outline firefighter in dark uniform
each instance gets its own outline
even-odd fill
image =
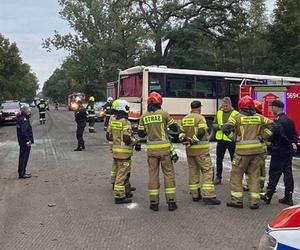
[[[268,204],[270,204],[272,197],[276,190],[276,187],[280,178],[282,174],[284,175],[285,195],[282,199],[279,199],[279,203],[290,205],[293,205],[293,201],[292,196],[294,189],[294,183],[292,169],[292,160],[294,151],[297,151],[297,144],[298,136],[296,131],[294,122],[284,113],[284,103],[279,100],[275,100],[272,104],[272,109],[276,117],[274,123],[271,150],[271,159],[269,171],[269,180],[266,195],[262,199]]]
[[[76,101],[78,105],[78,108],[76,112],[75,113],[75,120],[77,124],[77,128],[76,135],[78,141],[78,145],[76,149],[73,151],[81,151],[85,149],[85,145],[84,143],[83,136],[84,130],[86,126],[86,110],[83,106],[82,104],[82,100],[80,98],[76,98]]]
[[[29,118],[30,118],[30,109],[27,107],[23,106],[22,108],[21,106],[21,113],[17,118],[16,129],[17,127],[17,136],[20,149],[19,158],[18,171],[19,177],[20,179],[25,178],[31,178],[31,174],[30,173],[26,173],[26,168],[30,154],[31,146],[34,142],[33,134],[32,129]]]
[[[94,129],[95,119],[95,107],[94,105],[95,99],[92,95],[89,99],[89,102],[86,108],[87,112],[87,116],[89,123],[89,132],[91,133],[95,133],[95,127]]]
[[[234,110],[232,107],[231,99],[228,97],[224,97],[222,100],[222,105],[221,109],[217,111],[213,125],[214,130],[215,128],[216,134],[216,138],[217,142],[216,153],[217,158],[216,161],[216,177],[214,183],[215,184],[221,184],[223,167],[223,161],[226,150],[228,150],[230,155],[231,160],[232,160],[235,152],[235,142],[233,141],[225,135],[222,131],[222,126],[231,118],[235,117],[238,113],[238,111]]]
[[[47,106],[44,99],[41,99],[39,104],[37,106],[39,110],[40,122],[41,126],[43,124],[45,124],[46,118],[46,112]]]
[[[112,105],[113,99],[112,97],[108,97],[107,100],[106,104],[103,107],[103,108],[105,112],[105,116],[104,129],[106,131],[108,127],[110,118],[113,113],[112,109]]]

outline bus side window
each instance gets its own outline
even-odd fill
[[[150,73],[149,76],[149,93],[155,91],[161,94],[162,95],[164,95],[163,87],[164,85],[164,74],[156,73]]]
[[[197,76],[196,79],[196,83],[195,85],[193,97],[198,98],[215,98],[216,96],[216,86],[215,79],[201,76]]]
[[[195,76],[189,75],[169,74],[166,77],[166,97],[180,97],[189,98],[193,95],[194,77]]]

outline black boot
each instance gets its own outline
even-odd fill
[[[122,198],[115,198],[115,204],[125,204],[132,203],[132,200],[126,197]]]
[[[74,148],[74,151],[81,151],[83,150],[79,147],[78,146],[75,150]]]
[[[279,203],[284,204],[291,206],[292,206],[294,205],[292,197],[292,193],[286,193],[284,197],[285,198],[279,199]]]
[[[202,198],[201,191],[202,190],[198,189],[198,197],[194,198],[193,197],[193,202],[197,202],[201,200]]]
[[[168,203],[168,210],[171,211],[175,211],[177,209],[177,205],[175,201],[174,200],[170,200]]]
[[[238,208],[243,208],[243,203],[241,202],[234,202],[230,201],[229,203],[228,201],[226,205],[229,207]]]
[[[214,184],[217,185],[221,184],[221,178],[217,177],[216,177],[214,181]]]
[[[159,204],[157,203],[152,203],[151,201],[150,205],[150,209],[154,211],[159,211]]]
[[[263,200],[268,206],[271,202],[272,197],[274,193],[275,192],[270,191],[266,191],[268,192],[263,196],[261,196],[261,200]]]
[[[131,192],[127,193],[126,194],[126,198],[132,198],[133,197],[133,193]]]
[[[203,202],[204,200],[205,205],[220,205],[221,203],[221,201],[215,198],[203,198]]]
[[[135,187],[130,187],[130,191],[132,192],[137,190],[136,189]]]
[[[259,204],[255,203],[256,204],[251,204],[250,207],[250,209],[255,210],[253,209],[258,209],[259,208]]]

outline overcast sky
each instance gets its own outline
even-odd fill
[[[59,67],[67,54],[63,50],[57,51],[54,50],[50,53],[42,48],[42,39],[53,35],[54,30],[58,30],[61,34],[67,33],[69,29],[67,22],[61,19],[58,13],[60,7],[57,0],[0,0],[0,33],[1,33],[12,42],[16,42],[21,51],[21,55],[24,61],[25,62],[31,65],[33,72],[35,72],[41,85],[50,77],[55,68]],[[266,0],[269,11],[272,10],[275,2],[275,0]]]

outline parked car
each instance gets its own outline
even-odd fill
[[[259,250],[271,249],[282,250],[280,249],[293,250],[300,249],[300,205],[297,205],[290,207],[283,210],[276,216],[268,226],[263,236],[260,241]]]
[[[105,110],[104,112],[103,106],[104,106],[106,102],[101,101],[99,102],[95,102],[95,107],[96,121],[100,122],[104,122],[105,114]]]
[[[16,122],[17,118],[17,116],[20,112],[20,108],[21,106],[19,101],[15,100],[9,100],[3,102],[0,107],[0,121],[1,123],[12,122]]]

